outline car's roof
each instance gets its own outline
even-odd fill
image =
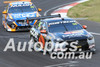
[[[15,2],[9,3],[9,6],[16,5],[22,5],[26,4],[29,5],[34,4],[32,2],[22,1],[18,1],[20,2]]]
[[[26,3],[30,4],[31,2],[24,1],[21,1],[17,2],[13,2],[9,4],[21,4]]]
[[[74,19],[68,18],[51,18],[49,19],[44,19],[43,21],[50,23],[48,22],[54,22],[65,21],[76,21]]]

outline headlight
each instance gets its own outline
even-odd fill
[[[57,38],[57,41],[63,41],[63,39],[59,38]]]
[[[93,38],[93,36],[88,37],[89,40],[92,40]]]
[[[8,23],[9,22],[13,22],[13,18],[12,20],[8,15],[7,18]]]
[[[7,19],[7,23],[13,30],[15,28],[15,24],[12,22],[15,22],[11,19],[9,18]]]
[[[94,37],[93,36],[89,36],[91,37],[88,37],[87,41],[89,45],[90,47],[90,45],[94,45],[95,43]]]
[[[59,38],[58,38],[53,41],[55,42],[63,42],[63,39]]]
[[[16,26],[14,25],[16,24],[10,23],[7,24],[13,29],[15,29]]]

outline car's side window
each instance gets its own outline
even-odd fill
[[[34,28],[38,29],[39,30],[40,30],[43,24],[43,22],[39,21],[34,25]]]
[[[39,21],[34,25],[34,29],[35,28],[39,30],[41,30],[45,29],[46,31],[46,24],[44,22],[40,21]]]
[[[40,22],[39,24],[39,28],[37,29],[41,30],[45,29],[46,31],[46,27],[45,22]]]
[[[46,30],[46,24],[44,22],[42,25],[42,29],[45,30]]]
[[[38,25],[38,29],[41,30],[43,24],[44,23],[40,21]]]

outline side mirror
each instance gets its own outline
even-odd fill
[[[40,8],[38,8],[38,12],[41,12],[43,10]]]
[[[7,11],[5,10],[1,13],[3,14],[7,14]]]
[[[42,30],[39,32],[46,34],[48,32],[46,30]]]
[[[85,29],[87,29],[87,26],[85,25],[81,26]]]

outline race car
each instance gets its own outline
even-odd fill
[[[80,47],[82,50],[83,51],[95,52],[96,51],[95,46],[95,41],[93,35],[87,31],[86,30],[87,26],[85,25],[81,26],[78,22],[71,18],[53,18],[45,19],[41,18],[44,19],[39,21],[30,29],[30,39],[34,42],[41,42],[43,46],[43,48],[45,47],[45,43],[47,42],[51,42],[54,44],[50,44],[56,46],[57,41],[59,44],[60,45],[64,44],[63,45],[64,47],[62,48],[67,48],[71,46],[69,45],[64,45],[65,43],[63,42],[69,42],[67,43],[76,42],[77,40],[78,44],[77,45],[75,44],[79,50]],[[33,43],[33,45],[32,48],[34,45]],[[45,49],[41,50],[42,51]]]
[[[35,24],[37,21],[38,20],[27,20],[28,17],[39,17],[40,16],[39,12],[43,9],[38,8],[38,10],[35,5],[31,2],[26,1],[22,0],[23,1],[7,1],[3,3],[9,3],[9,4],[4,10],[2,13],[3,15],[2,19],[2,23],[4,27],[7,31],[21,31],[30,30],[31,26]]]

